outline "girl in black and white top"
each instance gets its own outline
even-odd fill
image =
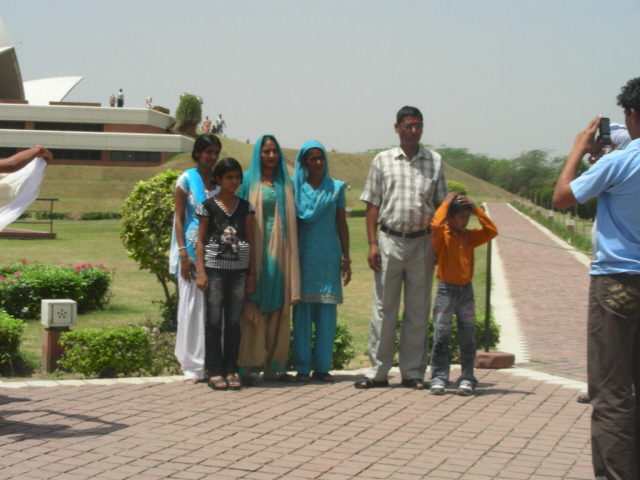
[[[196,248],[198,273],[196,284],[206,295],[205,350],[205,370],[209,378],[209,386],[215,390],[233,389],[238,391],[241,387],[237,366],[240,340],[240,316],[246,294],[251,294],[255,287],[255,269],[250,241],[253,237],[254,219],[255,210],[250,203],[234,195],[242,181],[242,170],[238,161],[232,158],[225,158],[217,163],[213,171],[213,178],[220,187],[219,193],[200,204],[195,212],[200,219]],[[224,314],[224,338],[222,338],[223,310]]]

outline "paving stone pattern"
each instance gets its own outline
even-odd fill
[[[438,396],[397,386],[401,380],[396,372],[391,379],[392,388],[354,390],[353,383],[362,373],[345,372],[338,375],[336,384],[281,385],[273,382],[238,391],[214,392],[204,384],[186,385],[173,379],[137,380],[103,385],[44,382],[21,388],[8,388],[0,382],[0,479],[110,480],[203,479],[320,479],[324,480],[377,479],[490,480],[494,479],[581,480],[592,479],[589,434],[590,406],[576,403],[577,389],[561,385],[563,379],[540,380],[532,370],[476,370],[480,383],[475,397]],[[499,238],[499,250],[532,358],[542,361],[524,367],[584,381],[584,326],[586,270],[564,252]],[[509,207],[492,204],[488,207],[502,234],[542,242],[550,242]]]
[[[586,322],[589,281],[588,268],[575,259],[570,253],[562,249],[541,231],[506,204],[490,203],[488,207],[492,219],[498,227],[500,235],[496,240],[510,291],[529,350],[531,360],[536,360],[522,366],[586,382]]]

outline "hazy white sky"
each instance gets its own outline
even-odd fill
[[[203,97],[203,114],[213,118],[222,112],[230,138],[253,141],[262,134],[273,133],[284,147],[297,148],[313,138],[338,151],[357,152],[398,143],[393,127],[397,110],[405,104],[420,107],[425,117],[424,143],[459,147],[501,158],[511,158],[531,149],[548,149],[554,156],[567,154],[575,136],[598,113],[617,121],[624,120],[614,98],[627,80],[640,75],[637,49],[640,44],[640,2],[636,0],[471,0],[317,1],[107,0],[1,0],[0,14],[17,52],[23,80],[76,75],[85,77],[65,100],[108,103],[109,94],[123,88],[126,107],[143,107],[147,94],[174,113],[181,93],[187,92]]]

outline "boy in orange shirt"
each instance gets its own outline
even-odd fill
[[[473,372],[476,353],[475,336],[475,300],[471,281],[474,269],[474,248],[488,242],[497,235],[497,228],[487,215],[466,196],[449,193],[437,210],[431,224],[434,246],[437,257],[437,276],[439,280],[434,310],[434,345],[431,357],[431,370],[430,393],[437,395],[443,395],[449,381],[450,364],[449,355],[449,343],[452,327],[452,316],[456,314],[460,351],[461,375],[457,382],[457,394],[464,396],[472,395],[477,384]],[[466,229],[471,213],[477,216],[482,228],[478,229]]]

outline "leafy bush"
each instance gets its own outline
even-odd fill
[[[449,356],[452,363],[459,363],[459,344],[457,336],[457,322],[454,314],[452,325],[452,330],[449,343]],[[476,310],[476,318],[475,333],[476,347],[478,350],[484,348],[485,323],[485,315]],[[489,331],[489,348],[492,349],[498,345],[500,337],[500,328],[495,322],[494,318],[490,316]],[[430,352],[434,345],[434,319],[430,316],[428,333],[429,337],[429,344]],[[394,365],[398,366],[397,357],[398,348],[400,340],[401,322],[400,318],[396,325],[396,356],[394,359]]]
[[[162,332],[154,323],[147,321],[143,326],[149,337],[153,360],[150,367],[145,367],[143,370],[152,376],[162,375],[178,375],[182,373],[181,367],[174,353],[176,334],[172,332]]]
[[[460,195],[467,195],[468,191],[465,185],[459,182],[455,181],[446,181],[449,192],[453,192]]]
[[[13,370],[12,361],[19,357],[19,350],[24,328],[24,323],[20,320],[14,318],[5,311],[0,309],[0,367],[3,371],[7,365]]]
[[[351,212],[351,217],[365,217],[366,211],[366,209],[353,209]]]
[[[34,214],[36,219],[42,220],[57,219],[67,219],[71,216],[69,212],[59,212],[39,211],[35,211]]]
[[[162,322],[158,327],[160,332],[177,332],[177,310],[179,298],[177,290],[170,295],[168,300],[153,301],[154,304],[158,304],[159,306]]]
[[[188,94],[183,94],[180,99],[180,101],[175,113],[176,124],[180,130],[185,130],[190,126],[198,125],[201,121],[202,115],[202,103],[196,96]]]
[[[174,189],[179,173],[169,170],[146,181],[139,182],[125,202],[122,211],[122,220],[120,230],[120,238],[127,251],[128,255],[140,265],[140,269],[146,269],[155,275],[162,287],[165,295],[165,301],[162,305],[174,307],[178,302],[172,302],[172,293],[169,288],[170,284],[174,283],[174,291],[177,280],[169,271],[169,253],[174,213]],[[170,313],[175,325],[176,311]]]
[[[97,375],[102,378],[116,377],[120,374],[126,376],[139,373],[144,369],[151,369],[153,364],[153,354],[149,335],[143,327],[127,326],[129,327],[113,328],[91,329],[63,333],[60,338],[60,343],[65,350],[61,359],[58,363],[59,367],[65,370],[83,374],[88,376]]]
[[[346,324],[338,322],[336,332],[332,362],[332,370],[341,370],[349,366],[350,362],[355,358],[356,354],[353,344],[353,337],[349,331]]]
[[[36,263],[28,264],[25,260],[13,263],[0,265],[0,308],[4,309],[13,317],[24,319],[35,319],[40,316],[42,299],[70,299],[76,301],[80,313],[105,307],[112,295],[109,289],[116,269],[110,270],[101,265],[83,264],[75,267],[57,266]]]
[[[79,219],[82,220],[93,220],[114,219],[120,219],[122,216],[121,212],[109,212],[91,211],[89,212],[84,212],[80,214]]]
[[[31,218],[31,214],[32,213],[25,211],[17,218],[20,219],[27,219]]]

